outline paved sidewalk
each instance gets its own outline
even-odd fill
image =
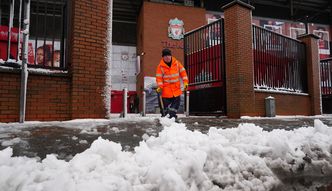
[[[314,125],[314,120],[317,119],[321,120],[325,124],[332,127],[332,115],[325,115],[323,116],[315,116],[309,117],[301,116],[295,117],[289,116],[282,116],[274,118],[265,118],[259,117],[255,118],[255,117],[251,118],[251,117],[240,119],[234,119],[210,117],[196,117],[182,118],[182,122],[184,122],[189,129],[196,129],[202,132],[206,132],[210,127],[225,128],[233,128],[237,126],[242,123],[253,123],[267,131],[270,131],[274,129],[280,129],[291,130],[295,128],[306,127]]]

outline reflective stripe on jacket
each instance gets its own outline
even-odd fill
[[[172,58],[171,68],[161,59],[161,60],[157,68],[156,75],[156,80],[158,87],[162,87],[162,97],[166,98],[170,98],[179,96],[183,93],[182,92],[180,85],[180,77],[181,77],[184,83],[188,83],[188,79],[187,74],[185,69],[180,62],[173,57]]]

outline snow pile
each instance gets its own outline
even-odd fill
[[[15,137],[17,138],[14,138],[10,140],[1,142],[1,145],[5,147],[12,146],[15,144],[19,143],[23,143],[22,142],[26,144],[27,144],[27,142],[20,139],[21,138]]]
[[[280,182],[279,176],[304,175],[308,174],[320,177],[332,176],[332,130],[317,119],[313,127],[297,129],[293,131],[277,130],[270,132],[263,131],[260,127],[250,124],[242,124],[237,128],[221,130],[211,127],[208,134],[187,130],[184,124],[179,124],[167,119],[160,119],[164,129],[157,137],[148,137],[146,141],[142,141],[139,146],[135,148],[135,152],[124,152],[120,145],[100,138],[93,143],[89,149],[77,155],[68,162],[57,159],[55,155],[49,155],[42,161],[24,157],[12,157],[12,149],[8,148],[0,151],[0,189],[5,191],[18,190],[30,191],[43,190],[52,191],[65,190],[72,191],[76,190],[83,191],[95,190],[100,191],[144,191],[148,190],[173,191],[183,191],[188,190],[192,191],[221,190],[270,190],[276,187]]]

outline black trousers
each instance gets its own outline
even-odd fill
[[[162,98],[164,106],[164,114],[167,115],[168,113],[170,118],[174,118],[177,119],[177,115],[176,114],[179,108],[180,104],[180,99],[181,101],[180,97],[182,96],[177,96],[179,97],[167,98]]]

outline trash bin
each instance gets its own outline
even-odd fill
[[[265,99],[265,107],[266,117],[274,117],[276,116],[275,107],[275,98],[271,96],[267,97]]]
[[[119,113],[123,112],[123,91],[119,91],[113,90],[111,92],[111,113]],[[138,111],[138,100],[136,99],[137,95],[136,91],[128,91],[127,94],[127,111],[130,113],[137,113]]]

